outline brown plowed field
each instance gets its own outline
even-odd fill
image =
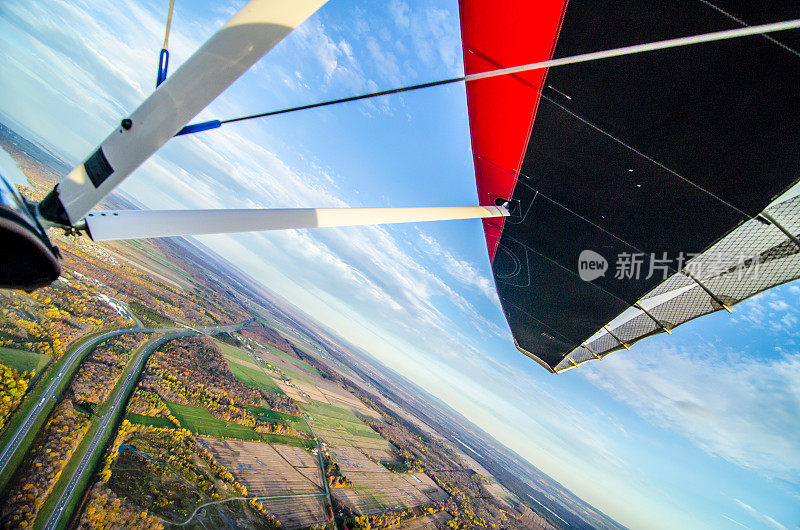
[[[381,513],[388,509],[409,508],[419,506],[446,499],[449,495],[440,488],[424,473],[393,473],[371,459],[359,447],[337,445],[330,447],[330,452],[338,464],[341,471],[352,483],[352,488],[338,488],[331,491],[339,502],[362,514],[372,515]]]
[[[240,483],[247,488],[248,496],[269,497],[279,497],[297,495],[304,495],[291,498],[262,499],[263,506],[280,521],[283,527],[290,529],[305,527],[312,525],[324,525],[327,521],[326,502],[322,488],[321,476],[317,458],[302,448],[292,446],[202,437],[202,441],[217,461],[228,469]]]

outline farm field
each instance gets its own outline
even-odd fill
[[[367,438],[358,436],[354,436],[344,431],[334,431],[322,429],[316,429],[315,432],[323,440],[332,446],[347,447],[357,447],[371,457],[380,462],[387,461],[395,461],[396,457],[391,455],[393,447],[390,443],[382,438]],[[389,454],[389,459],[385,456]]]
[[[313,401],[324,401],[324,397],[313,384],[305,384],[303,383],[297,384],[293,382],[290,386],[281,381],[276,381],[277,383],[285,394],[295,400],[302,403],[307,403]]]
[[[408,508],[424,505],[447,499],[448,495],[440,488],[424,473],[393,473],[373,460],[358,447],[345,447],[337,446],[330,449],[341,471],[353,484],[352,488],[333,490],[332,494],[340,501],[361,514],[372,515],[381,513],[387,509]]]
[[[268,393],[279,394],[284,393],[282,389],[278,386],[272,378],[262,371],[263,370],[253,363],[246,363],[242,361],[229,359],[229,365],[234,376],[238,380],[248,385]]]
[[[280,394],[284,392],[281,389],[269,375],[243,350],[220,341],[216,341],[219,347],[236,379],[248,385],[266,392]]]
[[[275,497],[295,496],[289,498],[263,499],[262,504],[281,522],[282,526],[290,529],[307,527],[313,525],[324,525],[327,520],[321,475],[316,456],[301,448],[280,444],[271,444],[201,437],[199,441],[213,454],[215,459],[228,469],[238,481],[246,487],[249,495]]]
[[[313,386],[320,378],[319,372],[309,364],[271,346],[258,344],[260,349],[254,350],[254,354],[264,361],[283,372],[296,383],[300,383]]]
[[[34,370],[38,373],[50,362],[51,356],[43,354],[39,354],[22,350],[0,347],[0,363],[12,368],[21,373],[22,372]]]
[[[417,484],[412,475],[393,473],[386,470],[373,472],[353,471],[343,473],[354,485],[350,488],[338,488],[333,490],[332,494],[339,502],[364,515],[377,515],[389,509],[396,509],[409,508],[425,505],[447,497],[446,493],[435,485],[431,488],[421,481]]]
[[[309,415],[309,421],[314,427],[327,431],[332,431],[359,437],[378,439],[382,440],[381,436],[364,423],[350,410],[325,403],[312,403],[310,404],[303,404],[303,408]]]
[[[177,418],[181,426],[196,434],[221,438],[233,438],[243,440],[259,441],[281,443],[303,447],[311,445],[314,441],[287,436],[257,433],[252,428],[218,419],[214,417],[205,409],[198,407],[167,402],[167,406],[172,414]]]
[[[327,501],[323,492],[312,496],[298,497],[292,498],[262,499],[261,502],[265,509],[281,522],[282,528],[293,529],[322,526],[327,521],[326,510]]]
[[[352,482],[352,488],[333,488],[332,494],[338,502],[363,515],[377,515],[389,509],[408,508],[425,505],[447,499],[448,495],[425,474],[393,473],[380,463],[395,461],[393,446],[359,419],[356,413],[361,413],[364,405],[353,396],[335,387],[329,387],[321,382],[317,389],[328,402],[314,402],[302,405],[317,436],[326,443],[331,456],[339,466],[342,474]]]
[[[310,430],[303,418],[261,407],[246,405],[245,408],[251,412],[255,417],[261,420],[273,423],[278,423],[293,427],[295,430],[303,432],[310,433]]]
[[[364,405],[361,401],[351,394],[343,390],[337,386],[326,382],[317,386],[318,390],[329,404],[350,410],[362,416],[368,416],[381,421],[381,417],[378,413]]]
[[[319,376],[318,370],[306,362],[296,358],[288,354],[269,345],[264,345],[266,350],[273,355],[292,364],[296,367],[306,372]]]
[[[446,512],[442,511],[437,513],[418,518],[394,527],[397,530],[424,530],[438,528],[444,526],[452,517]]]
[[[133,413],[127,413],[124,419],[126,419],[132,423],[140,425],[157,427],[160,428],[176,428],[167,418],[141,415]]]

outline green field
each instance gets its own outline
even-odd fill
[[[260,434],[261,440],[266,443],[276,443],[301,447],[314,448],[316,445],[314,440],[308,439],[297,438],[289,436],[269,434]]]
[[[34,370],[38,373],[48,364],[51,359],[50,355],[41,354],[20,350],[0,347],[0,363],[10,367],[21,373],[22,372]]]
[[[246,352],[240,349],[218,341],[217,343],[226,359],[233,374],[236,379],[252,387],[274,394],[283,394],[283,392],[269,375],[261,368],[257,366],[256,361],[249,357]]]
[[[124,419],[126,419],[130,422],[136,424],[161,428],[176,428],[167,418],[148,416],[132,413],[127,413]]]
[[[250,362],[254,362],[252,358],[248,354],[248,353],[241,349],[233,346],[222,341],[215,337],[215,340],[222,353],[226,358],[233,359]]]
[[[197,434],[223,438],[235,438],[247,440],[260,440],[260,435],[251,428],[233,423],[223,421],[213,417],[210,412],[203,408],[166,402],[167,406],[171,412],[178,420],[183,427]]]
[[[316,375],[320,375],[317,369],[306,362],[288,354],[269,345],[262,345],[269,353],[289,362],[301,369]]]
[[[271,443],[280,443],[304,447],[313,445],[314,441],[287,436],[257,433],[252,428],[220,420],[214,417],[205,409],[197,407],[166,402],[167,406],[183,427],[196,434],[220,438],[230,438]]]
[[[316,402],[316,401],[311,404],[303,404],[303,408],[310,414],[314,416],[316,422],[318,416],[320,422],[324,418],[328,420],[360,421],[358,419],[352,411],[326,403]]]
[[[229,365],[236,379],[250,386],[269,393],[276,394],[283,394],[283,392],[273,379],[266,374],[260,369],[242,365],[235,362],[230,362]]]
[[[302,418],[261,407],[251,406],[249,405],[245,407],[258,419],[270,423],[278,423],[293,427],[295,430],[310,433],[310,430],[305,422]]]
[[[379,434],[374,431],[360,420],[352,411],[328,404],[315,402],[312,404],[302,404],[303,409],[311,416],[313,426],[323,429],[343,431],[355,436],[370,438],[383,439]]]

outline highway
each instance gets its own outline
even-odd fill
[[[0,452],[0,474],[4,472],[6,467],[21,443],[29,433],[32,427],[45,409],[48,401],[54,397],[57,389],[67,376],[74,364],[82,359],[87,350],[95,346],[100,342],[109,338],[128,333],[142,333],[165,332],[186,331],[185,327],[177,327],[158,329],[143,329],[140,323],[139,327],[116,330],[108,332],[88,340],[77,348],[73,352],[62,365],[59,371],[50,382],[37,402],[25,418],[22,423]],[[248,322],[227,326],[223,326],[204,328],[200,328],[197,332],[201,333],[213,331],[225,331],[244,326]]]
[[[26,437],[37,420],[46,408],[48,401],[54,397],[56,390],[69,372],[74,363],[81,360],[86,351],[101,341],[112,337],[132,332],[142,332],[151,331],[138,328],[126,328],[105,333],[87,341],[75,350],[62,365],[59,371],[50,382],[35,405],[30,411],[14,434],[0,452],[0,473],[4,472],[6,467],[21,443]]]
[[[124,383],[118,389],[110,407],[100,420],[98,428],[89,446],[83,455],[78,466],[66,486],[43,528],[49,530],[57,528],[63,513],[77,489],[81,478],[86,471],[91,472],[88,468],[89,464],[97,452],[103,450],[106,431],[115,424],[114,420],[121,407],[125,404],[128,393],[136,383],[149,355],[164,342],[180,337],[213,331],[229,331],[243,327],[246,323],[234,324],[236,325],[201,328],[197,330],[186,330],[159,338],[142,349]],[[169,329],[175,332],[175,327]]]
[[[91,442],[53,510],[44,527],[47,530],[56,528],[65,508],[77,488],[81,477],[86,470],[92,458],[98,450],[102,448],[102,442],[107,429],[111,425],[116,413],[122,404],[127,392],[136,381],[147,357],[153,350],[168,340],[193,334],[193,332],[182,332],[163,337],[149,344],[143,348],[135,362],[134,369],[130,371],[122,386],[117,392],[111,406],[103,416]]]

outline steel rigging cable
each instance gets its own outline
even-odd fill
[[[194,133],[217,128],[224,124],[249,120],[376,97],[406,92],[464,81],[472,81],[573,64],[666,49],[756,35],[761,35],[771,40],[767,33],[796,29],[800,28],[800,18],[781,22],[746,27],[623,47],[527,64],[465,75],[452,78],[331,100],[223,120],[214,120],[188,125],[179,131],[176,136]]]

